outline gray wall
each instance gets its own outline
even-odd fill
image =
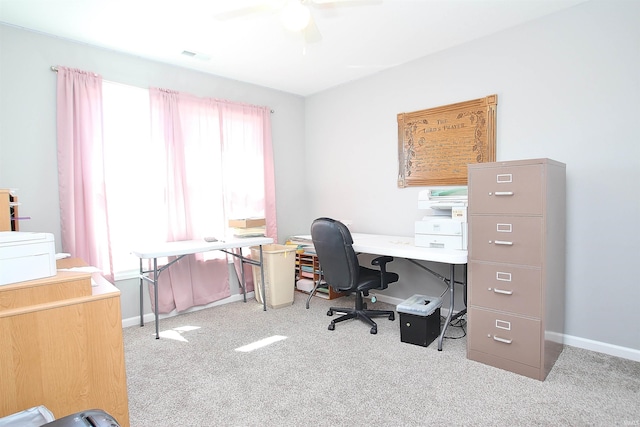
[[[636,125],[640,111],[640,1],[592,1],[538,20],[306,98],[306,140],[308,201],[312,218],[325,215],[353,220],[353,231],[413,235],[413,223],[423,215],[417,208],[417,194],[422,188],[397,189],[397,113],[414,111],[497,94],[497,160],[549,157],[567,164],[567,286],[566,331],[575,345],[590,346],[590,340],[633,349],[640,361],[639,309],[640,289],[634,268],[640,261],[640,147]],[[416,268],[399,259],[389,267],[400,274],[400,284],[385,291],[388,295],[405,298],[415,293],[438,295],[443,286],[431,280],[426,288]],[[320,174],[313,166],[322,165]]]
[[[203,74],[0,25],[0,187],[19,187],[23,214],[34,218],[21,226],[24,231],[52,231],[60,242],[55,135],[55,75],[48,67],[59,64],[99,72],[105,79],[143,87],[156,86],[273,107],[273,127],[278,205],[279,241],[295,233],[307,233],[312,219],[325,215],[354,220],[354,231],[407,235],[413,234],[413,222],[422,216],[416,207],[419,188],[397,189],[397,114],[498,94],[497,160],[547,157],[567,163],[568,209],[567,240],[567,332],[570,344],[614,353],[621,348],[626,356],[640,359],[640,311],[636,309],[640,294],[633,268],[640,260],[640,235],[636,221],[640,216],[640,150],[634,126],[640,114],[640,28],[640,1],[592,1],[550,16],[306,98]],[[424,274],[401,259],[391,265],[402,276],[399,284],[388,290],[388,296],[403,299],[415,293],[439,294],[443,289],[436,281],[424,281]],[[123,318],[137,315],[137,280],[117,281],[123,293]]]

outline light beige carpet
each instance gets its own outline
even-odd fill
[[[352,297],[329,301],[314,297],[309,310],[305,309],[305,295],[296,293],[294,306],[264,311],[256,301],[238,302],[161,320],[160,330],[174,338],[154,339],[154,323],[126,328],[124,334],[129,393],[131,427],[174,426],[418,426],[449,424],[472,426],[640,426],[640,363],[567,346],[544,383],[466,359],[466,339],[446,339],[441,353],[434,342],[427,348],[400,342],[399,317],[393,322],[384,318],[378,319],[378,335],[370,335],[368,326],[358,320],[337,324],[335,331],[326,330],[330,319],[326,314],[329,304],[351,306]],[[238,352],[236,348],[276,335],[287,338],[250,352]],[[452,328],[448,336],[462,336],[462,329]],[[377,302],[370,308],[395,307]]]

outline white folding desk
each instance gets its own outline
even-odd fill
[[[260,267],[261,277],[262,295],[266,295],[263,265],[263,256],[262,245],[273,244],[273,239],[266,237],[248,237],[246,238],[232,238],[222,239],[216,242],[207,242],[203,239],[160,243],[145,248],[133,250],[131,253],[140,259],[140,268],[139,272],[140,284],[140,326],[144,326],[143,315],[143,285],[145,281],[153,284],[154,292],[154,307],[156,339],[159,339],[158,287],[158,278],[161,273],[183,257],[187,255],[217,250],[222,251],[241,260],[241,275],[240,286],[242,287],[244,300],[246,303],[246,284],[244,274],[244,264],[246,263]],[[239,249],[251,246],[259,246],[260,261],[245,257]],[[145,270],[143,264],[143,259],[153,259],[153,269]],[[176,257],[163,266],[158,267],[158,258]],[[263,310],[266,311],[266,298],[263,298]],[[150,273],[154,273],[152,277],[148,277]]]
[[[406,259],[421,268],[441,279],[448,287],[450,298],[450,306],[448,314],[438,339],[438,350],[442,351],[442,344],[446,330],[453,318],[453,314],[455,287],[455,265],[467,265],[468,251],[460,250],[420,247],[415,246],[413,237],[359,233],[352,233],[353,243],[353,248],[356,252],[377,255],[387,255]],[[427,261],[448,264],[450,265],[450,275],[448,279],[416,261]],[[302,240],[307,240],[311,243],[311,235],[295,236]]]

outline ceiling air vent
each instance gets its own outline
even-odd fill
[[[204,61],[209,61],[211,58],[211,56],[206,54],[185,50],[183,50],[181,54],[188,57]]]

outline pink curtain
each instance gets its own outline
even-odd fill
[[[265,110],[263,113],[264,121],[263,119],[264,167],[265,193],[265,205],[264,205],[267,230],[267,236],[272,237],[276,243],[278,238],[277,228],[276,207],[275,176],[273,150],[272,146],[270,112]]]
[[[73,257],[81,258],[90,265],[100,268],[109,280],[113,280],[113,272],[106,206],[107,202],[105,188],[103,160],[102,93],[102,77],[96,74],[64,67],[58,67],[57,80],[57,143],[59,194],[61,211],[62,249]]]
[[[268,108],[217,100],[216,104],[220,114],[222,150],[225,161],[225,176],[236,176],[249,169],[261,175],[253,175],[250,180],[235,179],[228,182],[225,193],[228,216],[238,218],[264,215],[266,222],[266,235],[277,241],[276,207],[275,200],[275,179],[271,131],[270,112]],[[245,265],[245,277],[248,291],[254,290],[254,286],[251,265]],[[235,258],[236,277],[241,278],[240,261]],[[244,256],[251,256],[245,247]],[[261,191],[254,191],[257,187]]]
[[[167,219],[167,241],[199,239],[207,235],[224,236],[227,218],[260,215],[265,215],[271,225],[268,229],[270,235],[276,236],[275,217],[275,194],[269,118],[264,108],[200,98],[167,90],[151,88],[152,140],[165,151]],[[206,304],[230,296],[227,258],[210,259],[201,253],[180,260],[159,277],[159,312],[165,313],[175,309],[181,311],[193,306]],[[269,171],[269,178],[265,179],[266,171],[259,177],[259,191],[255,191],[257,182],[242,178],[254,171],[256,159],[260,161],[259,170]],[[251,290],[252,278],[251,269],[244,270]],[[272,200],[270,207],[265,210],[266,200]],[[266,188],[271,188],[271,194],[265,197]]]

